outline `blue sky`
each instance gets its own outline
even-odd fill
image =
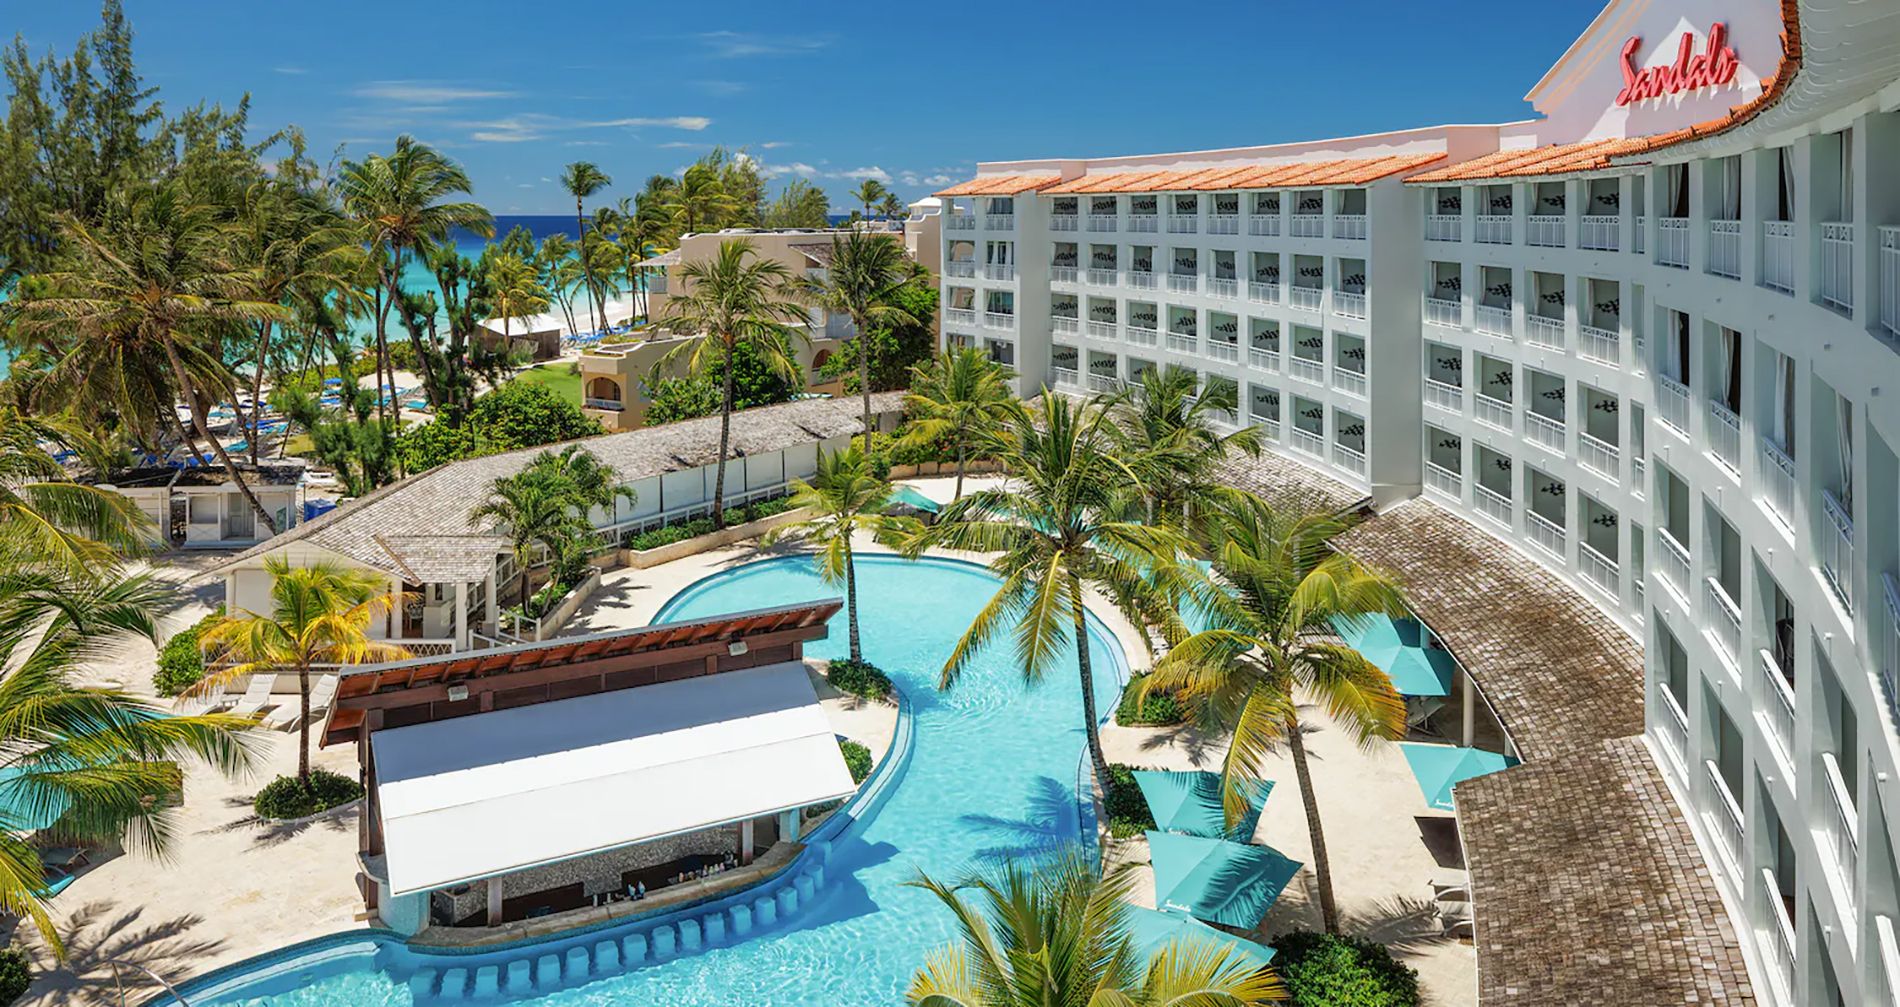
[[[554,180],[569,160],[595,160],[619,183],[606,197],[630,194],[651,174],[676,171],[716,143],[748,150],[776,180],[802,174],[839,197],[861,177],[878,177],[909,199],[972,173],[977,159],[1124,154],[1288,141],[1450,122],[1500,121],[1529,115],[1521,96],[1598,12],[1601,0],[1460,0],[1333,3],[1234,2],[1053,4],[976,0],[950,5],[729,1],[720,4],[577,0],[538,4],[492,0],[125,0],[137,34],[140,69],[171,106],[251,95],[258,127],[299,124],[323,159],[341,143],[349,157],[387,148],[397,133],[410,132],[461,159],[474,179],[477,197],[498,213],[571,211]],[[21,32],[36,55],[53,46],[63,54],[97,19],[90,0],[12,4],[1,28]]]

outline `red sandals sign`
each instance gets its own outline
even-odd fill
[[[1706,51],[1696,54],[1694,32],[1683,32],[1675,63],[1646,69],[1636,66],[1636,54],[1641,44],[1641,36],[1633,36],[1623,45],[1621,55],[1624,86],[1616,96],[1615,105],[1621,107],[1636,102],[1684,92],[1725,85],[1733,80],[1739,65],[1735,50],[1726,45],[1727,31],[1725,24],[1717,21],[1709,28]]]

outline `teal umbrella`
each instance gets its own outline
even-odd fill
[[[1211,838],[1226,838],[1241,842],[1251,841],[1265,801],[1273,786],[1272,781],[1260,781],[1253,786],[1248,811],[1231,830],[1226,829],[1222,803],[1220,774],[1203,771],[1134,770],[1133,775],[1160,829]]]
[[[1170,942],[1211,943],[1225,946],[1229,952],[1255,966],[1267,966],[1276,952],[1272,949],[1213,928],[1180,911],[1148,909],[1144,907],[1130,907],[1127,920],[1129,935],[1137,950],[1145,957],[1150,957],[1164,949]]]
[[[1516,764],[1517,760],[1501,754],[1476,749],[1445,745],[1401,742],[1400,746],[1427,801],[1432,807],[1440,810],[1453,811],[1452,790],[1456,784],[1472,778],[1500,771]]]
[[[1449,695],[1455,664],[1448,652],[1429,644],[1430,633],[1417,619],[1403,618],[1395,621],[1386,616],[1376,614],[1354,621],[1336,620],[1335,629],[1347,643],[1390,676],[1397,691],[1406,696],[1435,697]]]
[[[1147,834],[1155,875],[1158,906],[1163,910],[1185,912],[1201,920],[1247,930],[1257,926],[1301,865],[1268,847],[1150,830]]]

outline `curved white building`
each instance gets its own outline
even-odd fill
[[[944,340],[983,347],[1020,370],[1022,389],[1112,390],[1151,367],[1177,365],[1238,386],[1245,421],[1264,425],[1276,454],[1348,484],[1381,514],[1366,526],[1369,555],[1398,563],[1397,531],[1429,535],[1496,564],[1497,582],[1458,580],[1501,623],[1550,617],[1518,609],[1513,589],[1590,601],[1595,610],[1557,620],[1591,638],[1570,654],[1632,655],[1616,696],[1646,740],[1618,748],[1615,712],[1573,746],[1548,743],[1572,711],[1533,709],[1473,641],[1460,653],[1527,761],[1490,790],[1529,786],[1586,746],[1632,810],[1644,865],[1595,864],[1597,899],[1559,891],[1566,880],[1589,887],[1593,864],[1515,865],[1508,876],[1473,862],[1482,1002],[1900,1004],[1900,876],[1893,851],[1900,805],[1895,679],[1900,670],[1900,4],[1892,0],[1614,0],[1529,94],[1537,120],[1180,154],[981,163],[977,178],[942,191]],[[1612,812],[1579,799],[1518,826],[1545,838],[1608,828]],[[1700,891],[1721,910],[1707,917],[1673,899]],[[1551,938],[1538,964],[1510,952]],[[1459,791],[1468,844],[1476,813]],[[1461,642],[1421,606],[1457,653]],[[1530,927],[1540,896],[1551,918]],[[1635,885],[1624,868],[1662,880]]]

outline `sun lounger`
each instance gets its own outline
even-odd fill
[[[337,676],[326,674],[312,688],[309,706],[309,716],[314,720],[326,714],[334,702],[338,684]],[[264,719],[263,723],[267,728],[286,731],[295,730],[304,718],[301,704],[284,703]]]
[[[1461,937],[1474,938],[1474,926],[1471,903],[1466,901],[1438,901],[1437,906],[1442,935],[1449,938]]]
[[[256,673],[251,676],[250,682],[244,694],[230,711],[233,715],[244,716],[256,716],[275,704],[270,695],[278,676],[267,673]]]
[[[1458,868],[1445,868],[1434,872],[1429,879],[1435,901],[1450,898],[1469,901],[1469,872]]]

